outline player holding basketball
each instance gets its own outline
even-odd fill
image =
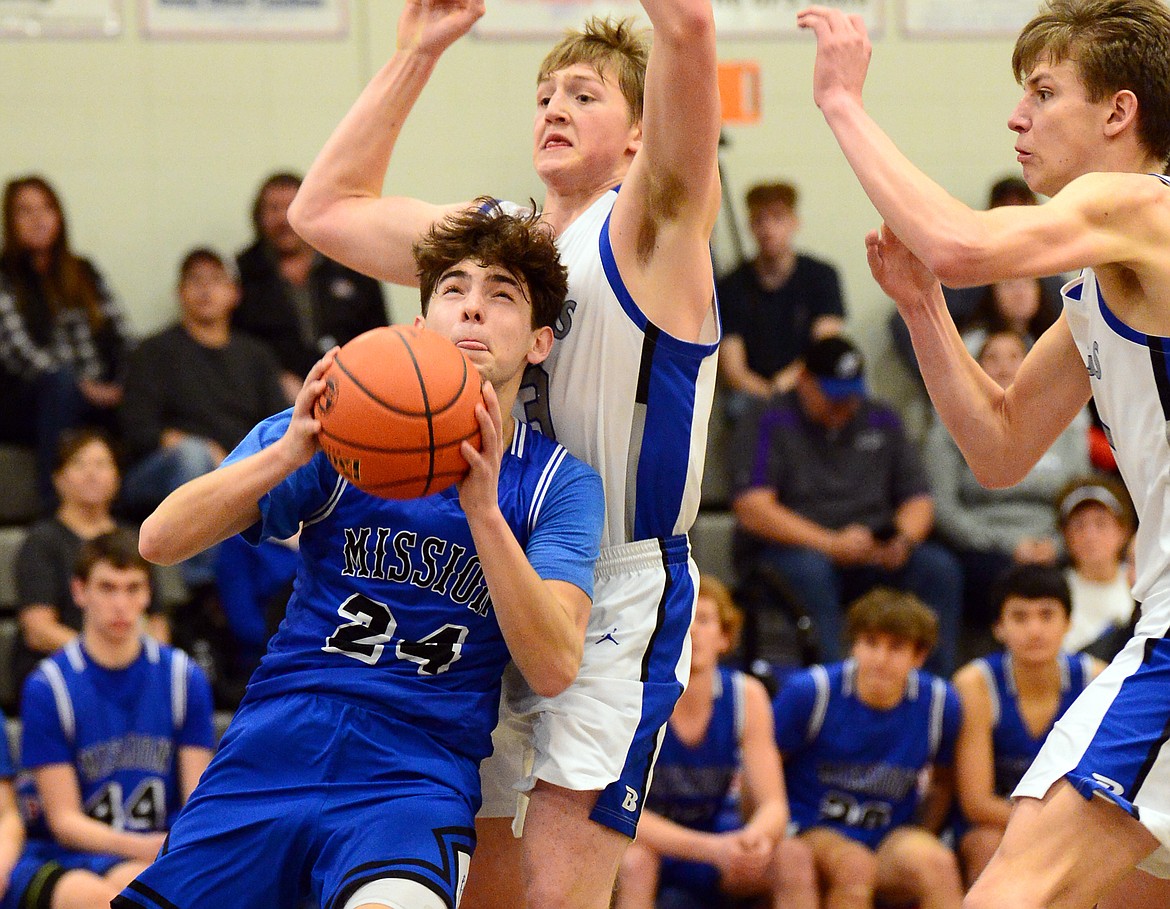
[[[708,241],[720,204],[717,152],[719,121],[714,24],[710,0],[641,0],[655,31],[649,51],[628,23],[590,21],[582,33],[571,33],[545,57],[537,77],[532,161],[547,190],[541,218],[552,227],[569,274],[569,295],[557,327],[558,343],[549,359],[529,371],[521,395],[525,418],[597,469],[606,485],[606,523],[582,668],[572,687],[552,700],[518,691],[495,738],[496,752],[483,771],[485,797],[480,848],[464,906],[545,909],[600,909],[607,906],[618,862],[637,826],[657,741],[689,672],[688,638],[697,578],[685,536],[696,514],[719,338]],[[383,182],[399,132],[444,51],[483,15],[483,0],[410,0],[398,22],[397,51],[354,104],[314,163],[289,213],[292,226],[323,253],[387,281],[414,283],[408,251],[415,237],[450,209],[403,197],[381,198]],[[513,786],[530,791],[521,856],[508,828],[519,807]],[[522,771],[520,751],[534,743],[531,772]]]
[[[1136,598],[1144,602],[1136,636],[1060,720],[1014,794],[1019,798],[999,850],[968,896],[966,907],[1089,907],[1134,864],[1170,876],[1170,750],[1166,746],[1170,701],[1170,539],[1165,508],[1170,492],[1170,368],[1170,179],[1162,176],[1170,151],[1170,10],[1159,0],[1051,0],[1020,34],[1011,62],[1025,92],[1009,121],[1025,178],[1033,190],[1053,197],[1047,205],[972,211],[949,195],[903,157],[865,112],[860,99],[871,48],[860,20],[819,6],[801,12],[799,23],[817,34],[814,97],[886,227],[866,238],[871,270],[906,319],[933,402],[977,476],[987,485],[1008,486],[1024,475],[1093,394],[1138,512]],[[937,279],[964,286],[1078,269],[1085,270],[1064,288],[1065,311],[1028,354],[1012,386],[1000,390],[968,356],[945,307]]]
[[[595,473],[556,444],[507,416],[526,366],[547,356],[566,278],[549,233],[532,218],[521,219],[478,208],[444,220],[417,245],[425,324],[464,348],[484,378],[485,407],[477,407],[483,453],[462,445],[472,471],[458,486],[425,498],[401,501],[379,499],[353,488],[333,471],[319,445],[312,405],[326,388],[322,376],[333,355],[314,365],[292,409],[260,423],[219,469],[173,492],[143,526],[143,548],[151,558],[172,563],[237,531],[251,540],[288,537],[300,526],[300,563],[294,596],[219,750],[156,862],[114,901],[122,909],[298,906],[307,897],[329,909],[387,906],[399,909],[440,909],[457,905],[474,843],[473,818],[479,803],[478,763],[490,751],[503,669],[510,654],[532,688],[552,695],[566,686],[578,670],[601,528],[601,486]]]

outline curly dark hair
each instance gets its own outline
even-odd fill
[[[475,261],[483,266],[499,266],[521,281],[532,307],[532,328],[552,327],[558,318],[567,294],[567,271],[560,261],[551,229],[541,221],[535,209],[526,214],[514,215],[504,212],[497,200],[481,196],[468,208],[434,224],[425,236],[415,244],[413,249],[420,286],[422,313],[426,314],[430,299],[442,275],[453,266],[465,260]]]

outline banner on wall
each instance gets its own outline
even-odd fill
[[[903,22],[904,32],[910,37],[1015,37],[1026,23],[1037,13],[1040,5],[1039,0],[902,0]]]
[[[345,0],[141,0],[141,26],[144,36],[154,38],[241,38],[256,39],[313,38],[333,38],[346,36],[348,29],[348,9]]]
[[[122,32],[122,15],[121,0],[0,0],[0,37],[113,37]]]
[[[622,17],[632,16],[648,28],[649,22],[637,0],[492,0],[487,5],[487,11],[474,28],[475,36],[488,39],[559,38],[566,29],[579,27],[584,20],[593,15]],[[739,39],[792,36],[797,34],[796,13],[810,4],[811,0],[712,0],[717,30],[720,38]],[[883,25],[884,0],[816,0],[822,5],[840,8],[849,13],[862,15],[871,34],[879,33]]]

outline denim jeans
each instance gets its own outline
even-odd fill
[[[927,668],[947,678],[955,670],[963,595],[962,572],[958,561],[953,554],[939,544],[925,541],[913,550],[906,564],[898,571],[888,572],[875,567],[841,568],[820,551],[798,547],[768,546],[760,556],[785,576],[813,620],[826,661],[838,660],[844,656],[844,610],[850,602],[876,586],[885,585],[913,593],[935,612],[939,620],[939,641],[927,663]]]
[[[122,498],[127,507],[135,511],[155,508],[170,493],[185,483],[214,470],[216,466],[210,448],[203,439],[188,437],[175,446],[157,449],[128,470],[123,483]],[[215,567],[218,549],[217,545],[179,564],[183,579],[190,589],[215,582]]]

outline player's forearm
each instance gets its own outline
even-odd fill
[[[353,248],[378,239],[357,236],[369,227],[363,207],[379,201],[393,150],[404,124],[433,71],[438,58],[409,47],[398,51],[368,84],[315,159],[288,210],[288,220],[297,233],[326,256],[383,279],[410,285],[416,282],[410,248],[415,236],[384,267],[371,271],[365,250]]]
[[[149,862],[155,858],[158,848],[158,835],[117,830],[79,812],[50,814],[47,819],[55,839],[62,845],[68,848],[90,853],[109,854]]]
[[[638,824],[638,842],[660,855],[683,860],[711,863],[718,843],[718,835],[692,829],[681,825],[649,810],[644,810]]]
[[[989,793],[972,797],[961,797],[960,802],[964,815],[972,824],[1005,828],[1011,813],[1012,807],[1009,801]]]
[[[867,195],[888,226],[943,283],[954,286],[984,283],[984,279],[972,273],[972,252],[979,242],[981,228],[977,213],[953,197],[910,162],[855,99],[843,94],[822,105],[822,111],[842,150]]]
[[[18,813],[14,807],[0,818],[0,881],[6,881],[21,854],[25,839],[24,828]]]
[[[789,820],[789,814],[786,802],[783,798],[778,797],[760,804],[752,814],[744,829],[770,838],[777,841],[783,836]]]
[[[240,461],[218,469],[188,482],[170,494],[144,522],[140,532],[140,550],[147,559],[158,564],[173,564],[188,558],[251,526],[260,518],[259,499],[301,465],[286,457],[283,446],[278,442]]]
[[[513,660],[534,692],[543,696],[554,696],[564,690],[574,679],[580,666],[584,645],[584,615],[577,615],[536,572],[499,511],[493,515],[469,520],[477,551],[499,625]]]

